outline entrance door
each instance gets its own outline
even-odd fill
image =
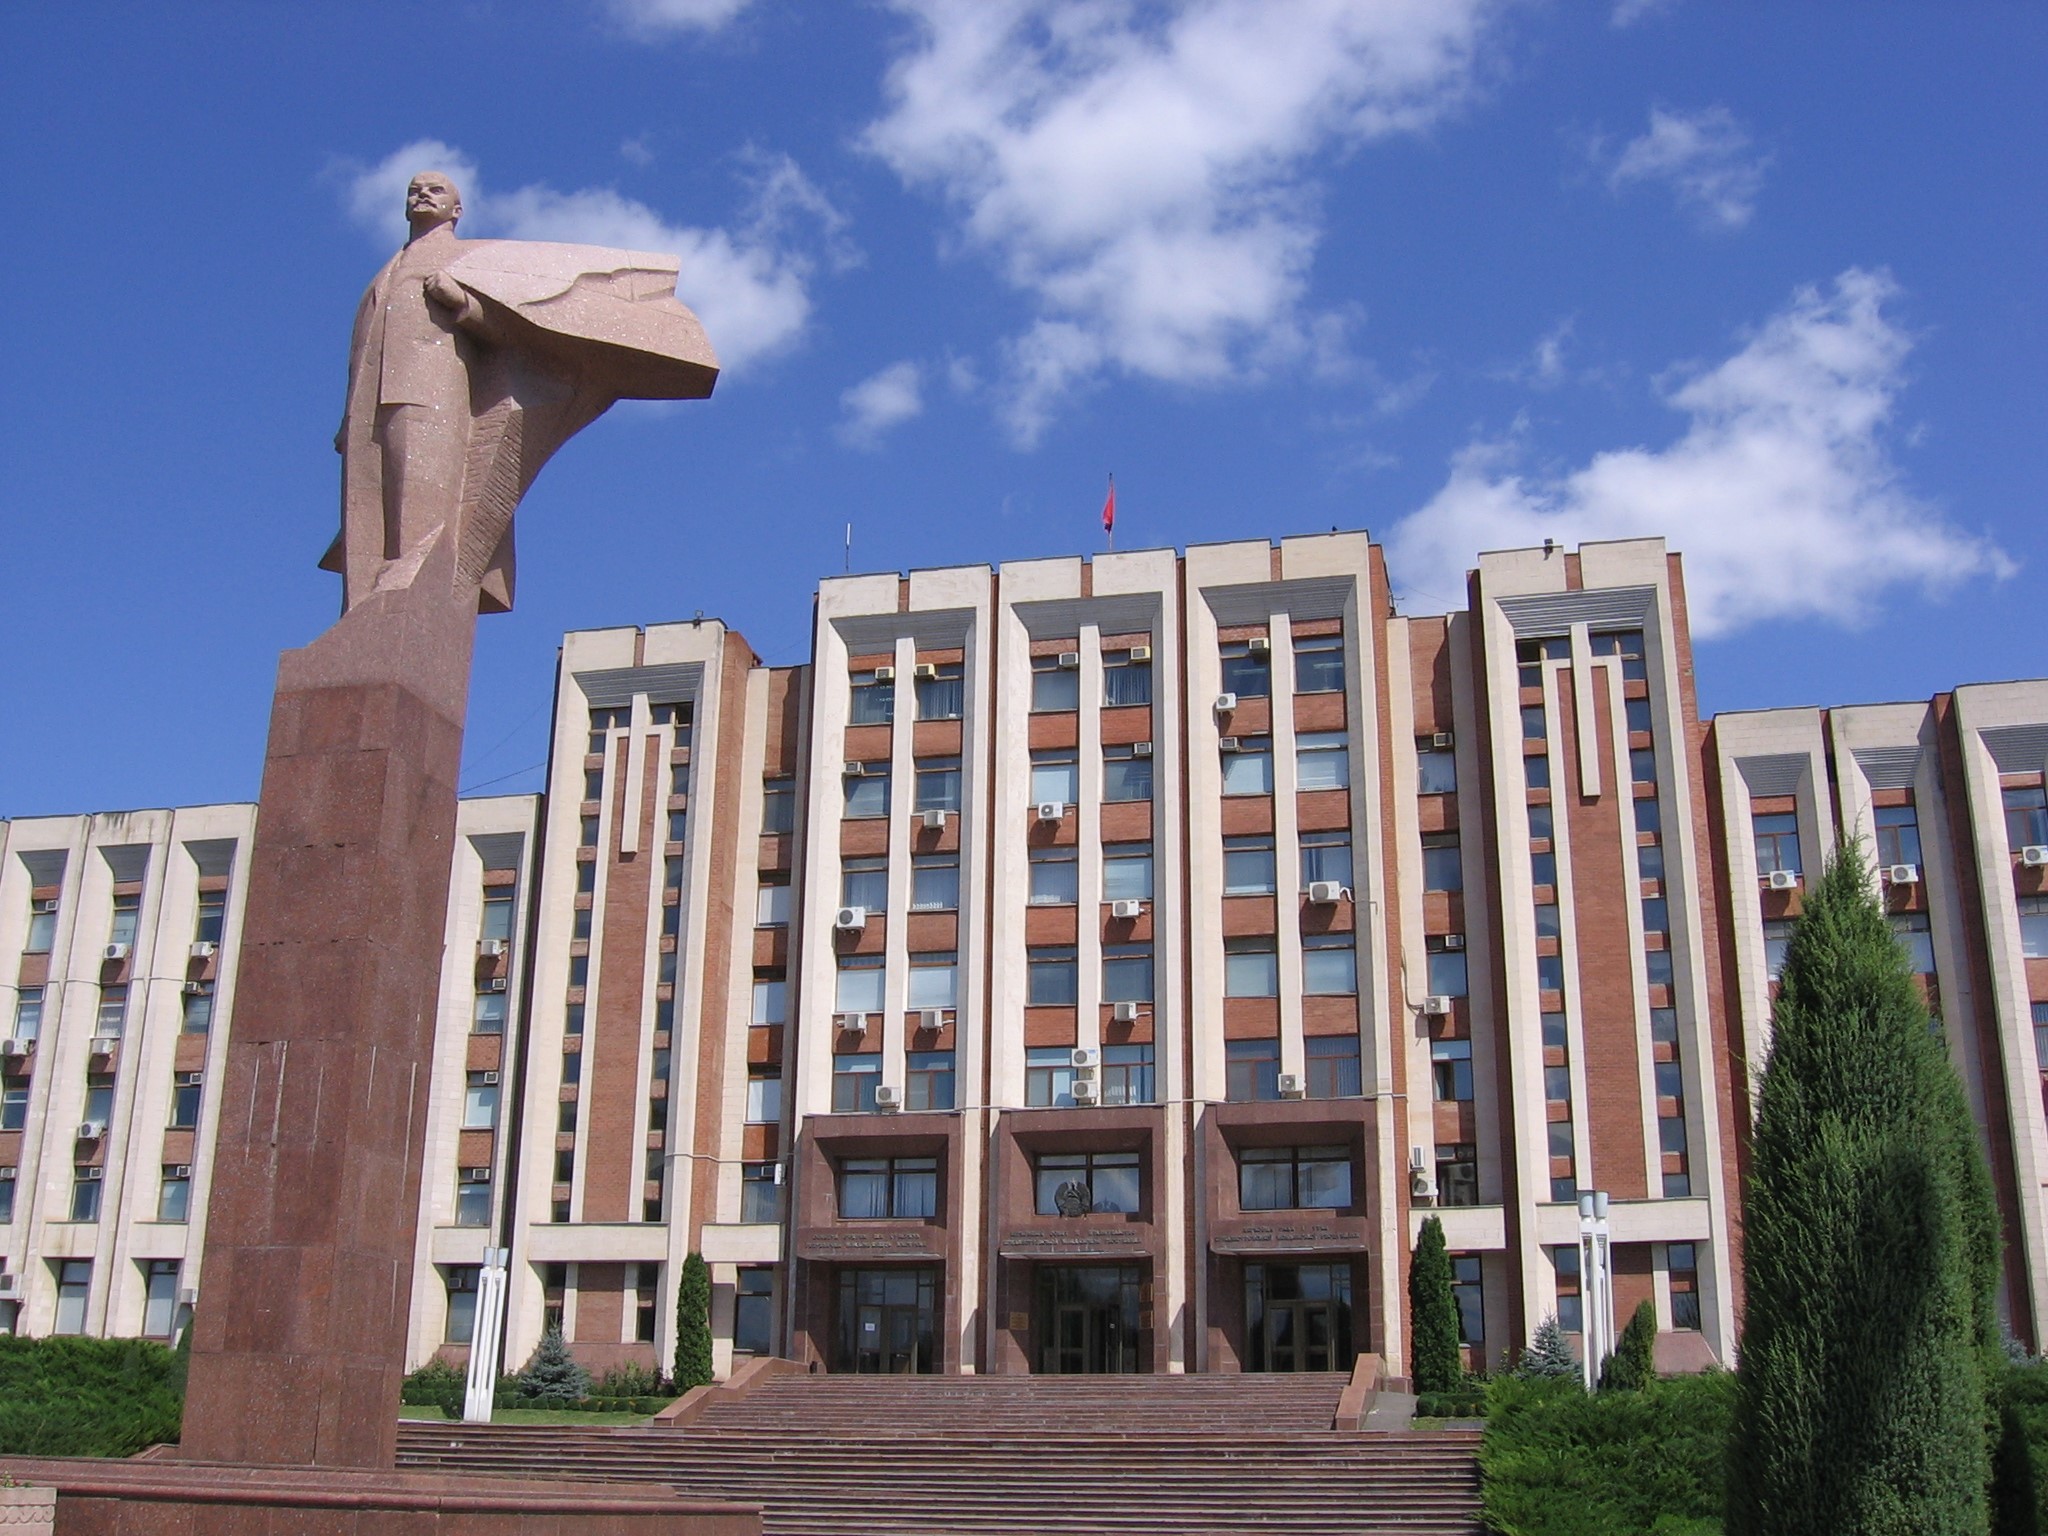
[[[1037,1271],[1039,1356],[1038,1369],[1042,1374],[1098,1374],[1131,1373],[1139,1370],[1141,1269],[1136,1265],[1074,1267],[1041,1265]]]
[[[1352,1364],[1351,1271],[1349,1263],[1331,1264],[1251,1264],[1246,1266],[1248,1368],[1256,1372],[1348,1371]]]
[[[839,1371],[867,1374],[927,1374],[937,1370],[937,1352],[934,1347],[938,1270],[909,1268],[841,1271],[839,1293],[839,1357],[834,1367]]]

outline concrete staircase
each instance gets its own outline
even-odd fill
[[[1340,1376],[872,1377],[789,1375],[736,1398],[714,1401],[684,1429],[591,1429],[408,1422],[401,1426],[400,1467],[672,1484],[685,1495],[759,1503],[768,1536],[937,1536],[949,1533],[1099,1532],[1127,1536],[1222,1536],[1226,1533],[1317,1533],[1322,1536],[1474,1536],[1479,1530],[1475,1432],[1386,1435],[1335,1432],[1330,1428],[1346,1378]]]

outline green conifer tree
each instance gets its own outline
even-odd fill
[[[1638,1306],[1622,1333],[1614,1353],[1605,1363],[1599,1384],[1601,1390],[1637,1391],[1656,1378],[1654,1351],[1658,1329],[1655,1303],[1645,1298]]]
[[[1411,1373],[1416,1394],[1449,1392],[1457,1388],[1464,1377],[1460,1348],[1460,1319],[1454,1294],[1452,1272],[1440,1219],[1432,1215],[1425,1220],[1412,1256],[1408,1285],[1412,1328]]]
[[[693,1252],[687,1255],[680,1275],[677,1303],[677,1327],[673,1375],[675,1388],[680,1392],[714,1381],[710,1321],[711,1284],[708,1269],[700,1254]]]
[[[1529,1347],[1523,1351],[1515,1371],[1518,1376],[1535,1379],[1578,1379],[1581,1375],[1581,1365],[1556,1315],[1545,1315],[1539,1323]]]
[[[1987,1529],[1986,1365],[1998,1347],[1992,1304],[1998,1264],[1996,1215],[1962,1091],[1881,909],[1859,849],[1842,846],[1810,890],[1787,950],[1773,1017],[1773,1044],[1760,1086],[1745,1228],[1746,1311],[1727,1500],[1728,1536],[1981,1536]]]
[[[521,1393],[530,1398],[572,1402],[581,1400],[589,1395],[590,1379],[587,1371],[575,1361],[564,1340],[558,1324],[550,1323],[518,1379]]]

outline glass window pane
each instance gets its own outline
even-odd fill
[[[1153,797],[1153,774],[1151,757],[1105,758],[1103,798],[1107,802],[1150,801]]]
[[[889,779],[886,771],[879,772],[871,768],[861,777],[847,777],[843,780],[845,796],[845,817],[854,819],[886,817],[889,809]]]
[[[1348,995],[1357,993],[1356,952],[1347,935],[1341,944],[1317,944],[1304,948],[1302,959],[1303,969],[1303,990],[1306,995]]]
[[[849,957],[840,961],[834,1011],[868,1013],[882,1011],[884,1004],[884,971],[880,963],[868,964],[865,956],[857,961]]]
[[[1456,759],[1452,751],[1425,748],[1418,753],[1418,768],[1419,772],[1418,793],[1426,794],[1455,792],[1457,785]]]
[[[1033,850],[1030,857],[1030,902],[1034,904],[1075,904],[1078,900],[1078,863],[1071,849]]]
[[[1153,997],[1153,960],[1149,945],[1104,946],[1102,968],[1103,1001],[1108,1002],[1150,1002]]]
[[[1030,779],[1030,799],[1033,804],[1054,803],[1070,806],[1078,802],[1078,764],[1070,757],[1062,759],[1034,753]]]
[[[1226,795],[1266,795],[1272,793],[1272,762],[1270,750],[1241,750],[1222,754],[1222,793]]]
[[[1224,839],[1224,890],[1226,895],[1270,894],[1275,891],[1275,852],[1270,837],[1256,836]]]
[[[1302,735],[1297,741],[1297,784],[1302,791],[1348,788],[1348,743],[1344,733]]]
[[[909,1008],[954,1008],[957,1004],[957,966],[953,955],[949,953],[943,956],[915,954],[911,956],[906,1003]]]
[[[1344,656],[1341,637],[1320,637],[1295,642],[1295,687],[1297,693],[1330,692],[1342,691],[1344,685]]]
[[[1103,900],[1139,899],[1148,900],[1153,897],[1153,864],[1150,844],[1111,844],[1104,847],[1103,878]]]
[[[1429,991],[1433,996],[1462,997],[1468,995],[1466,955],[1461,951],[1439,951],[1428,954],[1427,961]]]
[[[1235,940],[1226,940],[1225,973],[1225,996],[1230,997],[1277,997],[1277,955],[1270,940]]]
[[[1334,881],[1348,889],[1352,884],[1351,846],[1348,833],[1303,833],[1300,850],[1302,885],[1320,881]]]
[[[1078,706],[1078,670],[1038,666],[1035,660],[1033,677],[1032,710],[1039,712],[1076,710]]]
[[[959,904],[959,865],[956,857],[918,858],[913,863],[912,907],[921,910],[956,910]]]
[[[1152,666],[1148,663],[1105,665],[1103,676],[1105,707],[1132,706],[1150,704],[1152,697]]]
[[[1027,951],[1027,1003],[1034,1006],[1073,1006],[1077,1001],[1078,978],[1077,953],[1072,947],[1035,947]]]

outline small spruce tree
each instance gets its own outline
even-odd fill
[[[587,1371],[575,1361],[562,1336],[559,1325],[551,1323],[518,1378],[521,1393],[530,1398],[570,1402],[579,1401],[589,1395],[590,1379]]]
[[[1439,1218],[1431,1214],[1424,1222],[1412,1257],[1408,1285],[1412,1328],[1411,1363],[1413,1389],[1417,1394],[1449,1392],[1458,1387],[1464,1377],[1460,1349],[1460,1319],[1453,1289],[1452,1271]]]
[[[687,1255],[681,1271],[677,1301],[677,1327],[673,1375],[675,1388],[681,1393],[714,1380],[710,1320],[711,1285],[707,1266],[700,1254],[693,1252]]]
[[[1655,1303],[1646,1299],[1640,1303],[1623,1331],[1614,1353],[1605,1363],[1599,1383],[1601,1391],[1637,1391],[1656,1378],[1654,1351],[1658,1329]]]
[[[1515,1371],[1518,1376],[1534,1379],[1580,1379],[1581,1366],[1556,1315],[1545,1315],[1538,1325],[1530,1346],[1523,1351]]]

